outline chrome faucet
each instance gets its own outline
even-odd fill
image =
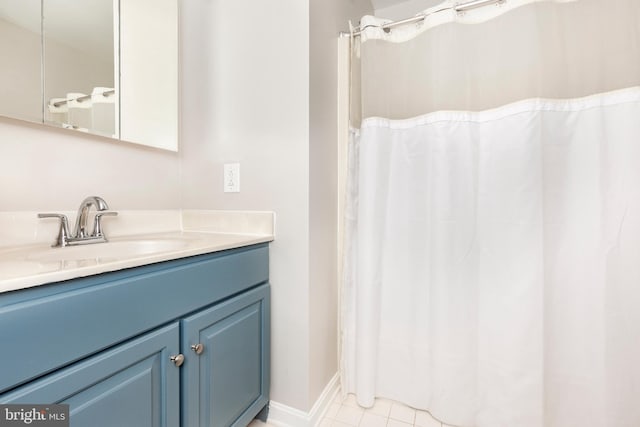
[[[87,226],[88,214],[92,206],[94,206],[98,212],[108,211],[108,205],[102,198],[95,196],[89,196],[84,199],[78,210],[73,238],[83,238],[90,237],[87,231]],[[94,233],[96,231],[94,226]]]
[[[101,222],[102,217],[107,216],[115,216],[118,212],[110,211],[108,205],[101,197],[95,196],[89,196],[83,200],[78,210],[73,235],[70,235],[68,220],[65,214],[47,213],[43,213],[37,214],[39,218],[60,218],[60,227],[57,239],[53,247],[63,247],[73,245],[77,245],[95,243],[106,242],[107,240],[102,231]],[[93,230],[89,235],[87,225],[89,212],[92,206],[97,210],[94,219]]]

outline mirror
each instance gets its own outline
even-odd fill
[[[133,2],[114,0],[0,0],[0,56],[11,59],[0,64],[0,115],[104,136],[174,151],[178,150],[178,0],[137,0]]]
[[[0,66],[0,115],[36,122],[42,122],[43,118],[41,58],[41,24],[40,1],[28,0],[0,0],[0,56],[5,58]]]
[[[44,123],[64,127],[116,138],[120,137],[115,120],[117,107],[115,85],[117,72],[115,68],[114,53],[117,49],[117,41],[114,22],[114,6],[112,0],[45,0],[42,4],[43,28],[44,112]]]

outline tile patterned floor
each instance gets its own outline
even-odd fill
[[[434,418],[427,412],[414,409],[400,403],[384,399],[377,399],[372,408],[362,408],[356,402],[354,395],[349,395],[343,400],[339,394],[327,410],[324,418],[317,427],[453,427],[442,423]],[[253,421],[249,427],[274,427],[259,421]]]

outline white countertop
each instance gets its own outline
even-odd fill
[[[55,239],[55,235],[49,236],[46,242],[19,244],[0,247],[0,293],[56,282],[165,261],[262,243],[274,240],[274,213],[266,212],[183,211],[178,215],[156,215],[156,226],[147,226],[145,234],[132,234],[129,226],[118,229],[111,220],[111,235],[105,226],[105,233],[110,242],[64,248],[51,248],[51,239]],[[117,249],[131,243],[180,243],[176,245],[168,245],[149,251],[142,250],[134,254],[120,254]],[[123,223],[136,223],[135,218],[155,217],[137,212],[133,214],[123,214]],[[0,217],[0,232],[7,221],[6,214],[4,220]],[[15,212],[10,220],[14,223],[24,221],[15,219]],[[97,256],[92,252],[106,250],[104,254]],[[169,220],[160,225],[159,217]],[[171,218],[180,218],[180,223],[176,224]],[[29,212],[30,217],[35,215]]]

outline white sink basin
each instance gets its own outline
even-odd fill
[[[40,262],[56,262],[90,260],[123,259],[179,250],[185,248],[189,245],[189,240],[177,238],[151,238],[149,239],[108,241],[110,242],[84,245],[72,246],[61,248],[49,248],[31,252],[27,257],[28,260]]]

